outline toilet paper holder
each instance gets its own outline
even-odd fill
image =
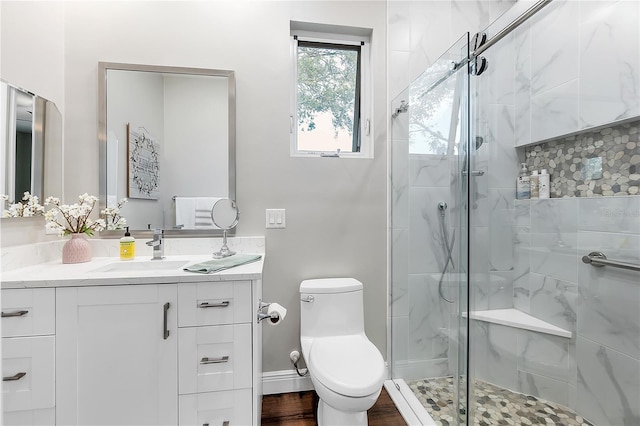
[[[257,312],[257,323],[259,323],[264,320],[267,319],[274,319],[274,320],[279,318],[279,315],[276,313],[270,314],[266,312],[271,304],[273,302],[263,302],[260,298],[259,302],[259,306]]]

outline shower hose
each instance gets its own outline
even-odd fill
[[[440,219],[441,229],[443,237],[444,249],[446,257],[446,261],[439,280],[438,287],[439,296],[444,300],[449,303],[454,303],[454,301],[446,298],[443,293],[442,288],[442,284],[450,263],[453,269],[456,269],[453,263],[452,254],[453,247],[455,243],[455,227],[453,230],[451,241],[449,243],[448,231],[447,233],[445,222],[445,213],[447,206],[445,202],[441,202],[437,205],[440,210]]]

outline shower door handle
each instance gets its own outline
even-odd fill
[[[476,170],[472,171],[471,170],[471,175],[474,176],[482,176],[486,173],[484,171]],[[467,177],[469,172],[465,170],[466,171],[462,171],[462,175]]]

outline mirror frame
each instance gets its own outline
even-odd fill
[[[177,74],[224,77],[228,77],[228,109],[229,113],[228,132],[229,139],[228,144],[229,161],[228,166],[228,190],[227,198],[236,201],[236,87],[234,70],[227,70],[151,65],[104,62],[98,62],[98,115],[99,167],[99,205],[100,211],[106,207],[107,193],[107,101],[106,97],[107,83],[107,70],[114,70],[152,72]],[[168,237],[201,237],[222,236],[223,232],[221,229],[202,230],[164,229],[164,235]],[[100,236],[108,238],[120,238],[123,231],[119,230],[107,231],[100,231]],[[152,236],[153,230],[139,230],[131,229],[132,235],[143,237]],[[236,226],[227,232],[235,235]]]

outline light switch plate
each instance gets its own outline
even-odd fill
[[[285,209],[266,209],[266,228],[286,228],[286,213]]]

